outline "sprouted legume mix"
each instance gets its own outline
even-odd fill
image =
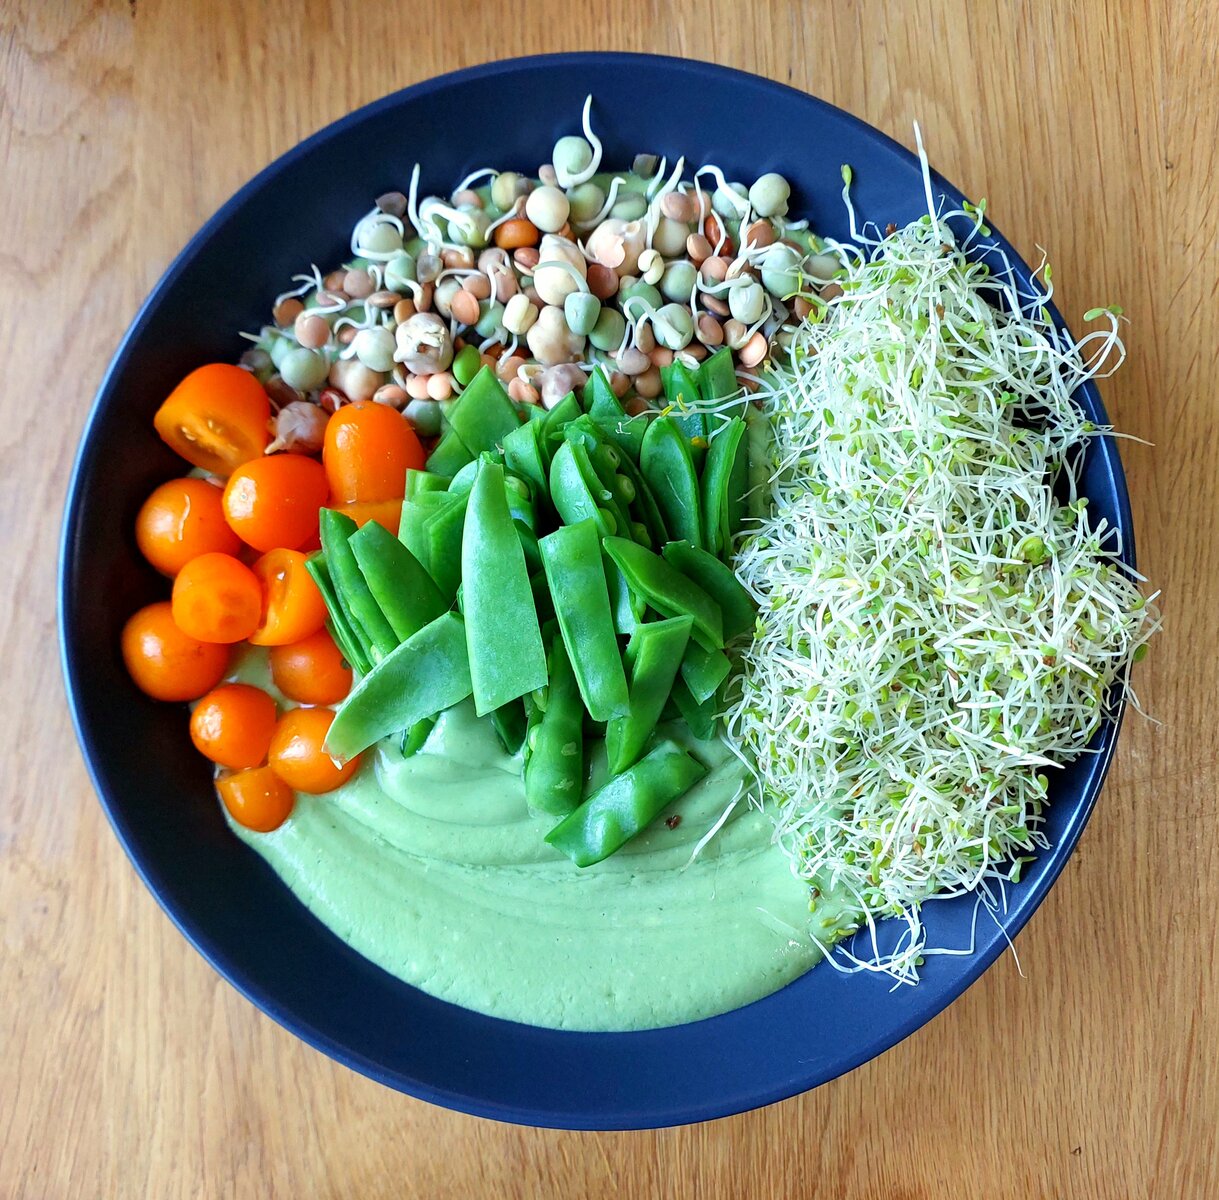
[[[426,770],[477,790],[486,774],[520,802],[507,821],[530,836],[503,859],[472,839],[443,865],[533,880],[598,907],[609,939],[613,906],[599,890],[625,880],[641,927],[663,923],[647,896],[716,853],[750,864],[739,902],[769,931],[758,962],[785,950],[793,964],[707,1003],[637,1008],[613,958],[596,985],[611,1015],[591,1021],[566,992],[550,1010],[514,1009],[443,983],[409,938],[380,954],[368,927],[400,921],[397,911],[339,913],[298,887],[318,914],[398,975],[480,1008],[572,1027],[622,1027],[702,1016],[772,990],[837,945],[830,961],[914,981],[926,947],[922,902],[1015,879],[1040,846],[1051,771],[1083,753],[1158,622],[1104,521],[1090,522],[1072,470],[1094,429],[1070,398],[1081,383],[1121,360],[1117,311],[1105,310],[1106,329],[1074,344],[1044,313],[1050,287],[1026,295],[969,256],[986,231],[978,209],[928,215],[874,237],[851,221],[850,242],[824,242],[788,213],[790,186],[777,173],[732,183],[718,167],[639,155],[627,171],[606,168],[588,100],[581,135],[561,137],[536,177],[489,168],[473,172],[446,198],[419,195],[420,167],[355,223],[346,264],[297,276],[238,364],[198,367],[157,411],[156,430],[196,470],[153,491],[136,520],[139,549],[172,583],[172,598],[136,612],[123,631],[123,654],[136,684],[157,699],[192,702],[191,739],[216,766],[217,791],[232,824],[288,877],[322,869],[326,840],[294,847],[291,832],[324,811],[334,840],[375,827],[362,849],[402,871],[444,820],[413,826],[368,782]],[[727,843],[753,821],[807,913],[796,919],[763,889],[751,848]],[[883,916],[906,923],[895,948],[882,949],[875,932]],[[866,927],[867,950],[839,944]],[[715,912],[716,879],[697,898]],[[690,852],[674,865],[664,840]],[[948,221],[969,222],[960,244]]]

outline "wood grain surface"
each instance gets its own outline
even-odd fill
[[[1215,913],[1219,906],[1217,435],[1219,10],[1211,0],[992,3],[628,0],[377,3],[0,2],[0,599],[1,725],[9,748],[0,802],[0,1197],[578,1197],[1212,1197],[1219,1194],[1219,1010]],[[280,152],[353,107],[437,72],[515,54],[589,48],[648,50],[721,61],[795,84],[850,110],[908,143],[917,116],[937,167],[972,196],[988,196],[995,220],[1026,255],[1049,249],[1065,314],[1120,301],[1129,317],[1129,364],[1102,390],[1116,424],[1152,444],[1124,443],[1143,569],[1166,592],[1167,627],[1138,676],[1139,697],[1160,723],[1128,719],[1110,781],[1078,852],[1011,957],[1003,958],[959,1003],[890,1053],[812,1094],[738,1118],[657,1133],[597,1135],[519,1129],[450,1113],[393,1093],[334,1064],[275,1025],[218,979],[157,909],[108,828],[74,745],[61,689],[54,628],[55,547],[69,465],[97,381],[138,303],[188,236],[234,189]]]

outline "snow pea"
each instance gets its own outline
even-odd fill
[[[634,461],[624,456],[619,463],[618,470],[629,482],[634,490],[634,498],[631,503],[631,511],[637,522],[648,533],[652,546],[661,547],[668,541],[670,536],[662,513],[650,486]],[[644,545],[644,539],[639,536],[639,530],[634,528],[635,539]]]
[[[630,587],[653,608],[666,617],[688,615],[693,618],[692,638],[709,650],[722,649],[724,644],[721,612],[719,606],[703,589],[683,575],[657,554],[623,538],[607,537],[602,541],[606,551],[622,570]]]
[[[624,772],[613,777],[549,832],[545,840],[573,860],[578,867],[587,867],[605,859],[648,826],[662,811],[686,792],[706,774],[706,768],[673,741],[663,740],[642,759]]]
[[[536,494],[545,495],[548,491],[548,474],[541,441],[541,425],[537,422],[529,422],[521,425],[506,436],[503,441],[504,464],[508,471],[533,485]]]
[[[426,462],[426,470],[430,473],[450,478],[463,466],[476,456],[466,446],[454,429],[448,428],[434,447]]]
[[[637,761],[660,719],[686,652],[690,649],[691,617],[684,616],[639,625],[632,635],[626,651],[626,659],[630,669],[629,710],[627,715],[609,722],[605,732],[610,772],[617,775]]]
[[[436,716],[430,716],[419,721],[402,732],[400,747],[400,752],[404,758],[412,756],[420,751],[436,724]]]
[[[580,462],[584,448],[563,440],[554,452],[550,465],[549,478],[551,502],[562,521],[567,525],[573,525],[585,520],[594,521],[601,536],[619,533],[619,523],[611,510],[602,503],[599,484],[590,482],[589,476],[595,476],[590,464]]]
[[[429,471],[412,468],[408,468],[406,476],[405,497],[407,503],[421,493],[429,491],[446,491],[449,485],[449,480],[444,476],[435,474]]]
[[[510,433],[520,426],[520,420],[505,390],[490,367],[483,366],[455,401],[447,414],[450,427],[473,455],[495,448]]]
[[[589,416],[622,451],[637,462],[648,420],[641,416],[633,418],[627,414],[611,385],[603,368],[599,367],[594,370],[584,391],[583,399],[584,407]]]
[[[771,453],[772,433],[770,422],[761,411],[752,405],[746,405],[745,416],[747,431],[748,489],[746,497],[747,515],[753,519],[764,519],[770,512]]]
[[[696,468],[700,468],[708,442],[708,422],[706,414],[699,405],[700,395],[696,376],[679,360],[661,369],[662,384],[666,401],[674,410],[671,415],[687,439]]]
[[[582,411],[578,401],[573,393],[569,393],[547,412],[542,420],[543,449],[550,454],[561,439],[563,427],[570,421],[580,416]]]
[[[740,530],[745,511],[745,493],[747,488],[748,458],[745,437],[745,421],[734,417],[728,424],[720,429],[711,441],[701,479],[704,547],[722,559],[727,559],[731,552],[733,539]]]
[[[681,662],[681,675],[695,702],[700,704],[714,697],[719,687],[731,672],[731,663],[727,655],[720,651],[710,651],[693,642],[686,649]]]
[[[564,440],[573,444],[573,454],[591,490],[613,514],[619,530],[629,531],[632,524],[630,508],[635,492],[633,484],[619,472],[623,457],[622,452],[609,439],[605,432],[585,414],[565,425],[563,432]]]
[[[523,549],[507,503],[503,466],[483,458],[466,508],[460,555],[463,609],[476,711],[481,716],[547,683],[546,659]]]
[[[519,698],[497,709],[491,715],[491,720],[496,733],[506,752],[512,756],[520,750],[526,735],[526,710],[524,702]]]
[[[701,546],[703,542],[702,520],[698,478],[688,440],[672,417],[661,416],[651,422],[643,439],[640,457],[641,470],[650,487],[672,536]]]
[[[684,680],[679,677],[675,681],[671,697],[682,719],[688,726],[695,737],[701,740],[709,740],[716,735],[717,714],[717,697],[713,695],[701,703],[695,699]]]
[[[715,556],[684,541],[673,541],[664,546],[662,553],[665,559],[685,576],[704,590],[719,606],[722,613],[724,638],[730,640],[752,629],[755,621],[756,606],[751,596],[737,578],[732,569]]]
[[[350,759],[385,736],[413,728],[419,723],[462,700],[472,692],[463,619],[452,612],[442,615],[403,642],[360,679],[338,709],[326,737],[326,751],[341,759]]]
[[[646,604],[632,592],[621,570],[615,562],[603,553],[603,560],[610,603],[616,633],[623,635],[631,635],[642,621],[646,610]]]
[[[696,382],[700,396],[704,401],[712,403],[720,402],[729,398],[742,391],[736,378],[732,350],[725,345],[706,358],[699,366]],[[740,404],[743,409],[747,404],[747,399],[742,392]]]
[[[439,616],[448,608],[447,602],[426,570],[403,544],[376,521],[369,521],[349,539],[351,550],[368,586],[398,641],[402,641]]]
[[[354,520],[337,510],[322,508],[319,515],[319,529],[322,548],[335,590],[348,615],[353,628],[366,636],[371,660],[375,662],[389,654],[399,644],[399,640],[379,606],[360,570],[349,543],[350,538],[358,528]]]
[[[367,674],[371,667],[370,659],[361,639],[356,635],[344,606],[340,603],[323,554],[315,553],[306,560],[306,568],[321,593],[328,612],[327,628],[347,663],[359,674]]]
[[[575,675],[562,637],[555,635],[552,640],[548,663],[549,680],[545,708],[536,707],[532,713],[527,737],[528,755],[524,770],[526,800],[532,810],[562,817],[572,811],[580,802],[584,774],[583,708]]]
[[[451,602],[455,596],[462,577],[462,543],[469,493],[443,493],[449,500],[448,504],[438,509],[425,520],[424,527],[428,571],[444,597]]]
[[[597,524],[591,519],[561,527],[538,542],[543,564],[560,629],[585,706],[594,720],[603,722],[628,713],[628,696],[626,680],[612,616]]]

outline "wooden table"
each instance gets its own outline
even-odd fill
[[[0,407],[0,488],[5,567],[0,583],[5,764],[0,842],[0,1196],[795,1196],[896,1198],[990,1196],[1204,1197],[1219,1194],[1219,1009],[1215,911],[1219,903],[1216,606],[1219,452],[1215,394],[1219,8],[1205,0],[1052,4],[716,3],[573,3],[251,4],[11,0],[0,8]],[[808,1096],[730,1120],[658,1133],[596,1135],[516,1129],[451,1113],[399,1096],[332,1063],[265,1018],[213,974],[158,910],[110,833],[72,741],[55,652],[54,555],[66,478],[80,427],[106,362],[140,300],[190,233],[241,183],[284,149],[357,105],[443,70],[516,54],[595,47],[646,50],[719,60],[799,85],[908,141],[917,116],[936,165],[970,195],[990,197],[993,217],[1027,256],[1049,248],[1065,313],[1119,301],[1129,317],[1130,362],[1102,391],[1118,426],[1154,444],[1124,443],[1144,571],[1167,595],[1168,626],[1137,676],[1140,699],[1161,724],[1130,718],[1106,792],[1077,854],[1018,944],[1022,973],[1008,956],[941,1018],[880,1059]]]

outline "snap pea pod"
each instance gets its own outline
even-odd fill
[[[772,433],[770,422],[762,412],[752,405],[746,405],[745,416],[747,431],[748,487],[746,498],[747,516],[752,519],[764,519],[770,512],[771,453]]]
[[[476,457],[459,469],[450,480],[448,490],[449,494],[468,493],[472,486],[478,471],[480,458]]]
[[[400,746],[400,752],[403,757],[411,757],[421,750],[435,726],[437,720],[436,716],[430,716],[419,721],[402,732]]]
[[[696,380],[700,397],[707,402],[720,402],[742,391],[740,385],[736,378],[732,350],[725,345],[703,360],[699,367]],[[741,407],[746,406],[747,400],[742,392]]]
[[[507,754],[514,755],[522,747],[526,734],[526,710],[524,702],[518,698],[495,710],[491,715],[492,725]]]
[[[510,432],[518,428],[521,422],[505,390],[490,367],[483,366],[452,405],[447,415],[450,427],[473,455],[496,448]]]
[[[522,545],[507,504],[503,466],[484,458],[470,494],[465,516],[460,556],[463,607],[476,712],[481,716],[547,683],[546,660]]]
[[[450,502],[427,518],[424,527],[428,570],[441,593],[450,603],[455,596],[462,579],[462,542],[469,497],[469,493],[444,493]]]
[[[714,600],[701,588],[683,575],[657,554],[623,538],[609,537],[603,540],[604,549],[622,570],[630,587],[653,608],[666,617],[688,615],[693,618],[692,638],[709,650],[723,649],[722,613]]]
[[[630,505],[635,489],[626,478],[617,472],[623,457],[618,448],[610,443],[603,431],[585,415],[566,424],[563,432],[565,441],[571,444],[573,456],[589,488],[600,504],[612,513],[618,530],[626,534],[631,531],[633,522],[630,513]]]
[[[319,553],[310,556],[306,561],[306,568],[321,593],[328,612],[327,628],[347,663],[359,674],[367,674],[371,666],[369,655],[350,623],[348,614],[338,598],[323,555]]]
[[[683,433],[697,469],[701,467],[708,443],[708,419],[700,404],[700,395],[696,376],[682,362],[676,361],[661,370],[662,384],[667,403],[673,410],[670,415]]]
[[[375,521],[370,521],[350,538],[349,543],[357,564],[372,594],[398,641],[402,641],[439,616],[448,608],[448,604],[427,571],[401,542]]]
[[[535,494],[544,495],[548,493],[548,473],[541,442],[541,425],[537,422],[530,422],[520,426],[505,437],[503,443],[504,464],[507,470],[530,483],[535,489]]]
[[[618,522],[611,511],[598,502],[599,498],[590,485],[588,477],[592,472],[582,470],[577,456],[582,448],[563,440],[554,452],[550,465],[549,477],[551,502],[564,524],[573,525],[585,520],[593,520],[602,536],[618,533]]]
[[[665,545],[662,552],[665,560],[702,589],[719,605],[722,613],[724,638],[730,640],[752,629],[754,625],[757,610],[752,598],[729,566],[713,555],[684,541],[674,541]]]
[[[704,531],[703,546],[725,560],[731,552],[733,538],[739,532],[745,513],[745,494],[748,484],[748,459],[745,438],[745,421],[734,417],[727,425],[718,430],[710,445],[702,474],[701,484],[702,515]]]
[[[547,454],[553,453],[554,448],[562,438],[562,430],[568,422],[580,416],[582,412],[580,405],[574,394],[569,393],[547,412],[542,420],[543,448]]]
[[[350,759],[383,737],[408,729],[463,700],[472,691],[464,624],[461,618],[452,612],[443,614],[402,643],[361,678],[338,709],[326,737],[326,751],[341,759]]]
[[[570,858],[579,867],[587,867],[605,859],[648,826],[662,811],[686,792],[706,774],[706,768],[673,741],[663,740],[642,759],[624,772],[613,777],[549,832],[544,840]]]
[[[426,533],[427,522],[431,517],[458,502],[458,498],[447,491],[427,490],[417,493],[411,500],[404,502],[399,529],[399,539],[424,567],[430,572],[429,549]]]
[[[631,637],[625,654],[630,673],[628,715],[608,722],[605,738],[610,772],[618,774],[630,767],[641,755],[648,740],[654,732],[671,692],[685,653],[690,647],[691,617],[684,616],[639,625]]]
[[[595,721],[605,721],[628,713],[628,696],[626,680],[611,612],[597,526],[591,519],[556,529],[538,542],[561,634],[586,708]]]
[[[563,431],[565,440],[577,442],[587,450],[589,462],[602,486],[614,497],[616,518],[623,523],[621,532],[642,544],[662,545],[669,535],[660,509],[651,489],[634,460],[620,449],[591,417],[585,415],[570,421]]]
[[[717,697],[713,695],[701,703],[695,699],[684,680],[680,677],[675,681],[671,697],[678,712],[695,737],[701,740],[709,740],[716,735],[717,716]]]
[[[434,447],[426,462],[426,470],[430,473],[450,478],[463,466],[475,457],[474,453],[466,446],[454,429],[448,428]]]
[[[353,627],[366,635],[371,658],[374,662],[387,655],[399,644],[399,640],[380,608],[359,568],[349,543],[350,538],[358,528],[353,519],[332,509],[322,508],[319,515],[319,530],[322,547],[335,589],[351,619]]]
[[[632,513],[647,531],[654,547],[663,546],[670,537],[664,518],[653,492],[636,463],[627,457],[623,457],[617,470],[631,483],[635,494],[631,504]],[[636,540],[642,543],[642,539],[636,536]]]
[[[406,476],[405,499],[408,503],[421,493],[431,491],[447,491],[450,482],[446,477],[424,470],[413,468],[408,468]]]
[[[585,389],[583,399],[585,409],[588,415],[621,450],[637,462],[640,449],[648,422],[643,416],[633,417],[628,415],[610,384],[603,368],[598,367],[593,372]]]
[[[603,559],[610,602],[616,632],[621,635],[631,635],[643,620],[647,605],[630,589],[621,570],[611,558],[603,554]]]
[[[681,675],[695,702],[700,704],[713,697],[731,670],[731,660],[721,651],[709,651],[695,642],[686,648],[681,664]]]
[[[537,708],[532,714],[528,733],[528,755],[524,770],[525,795],[528,805],[533,810],[558,816],[566,815],[580,803],[584,770],[583,707],[575,675],[562,636],[552,638],[548,664],[549,678],[545,709]]]
[[[661,416],[651,422],[643,439],[640,457],[640,467],[664,516],[665,522],[673,538],[686,540],[696,545],[703,545],[702,520],[698,478],[687,438],[671,417]]]

